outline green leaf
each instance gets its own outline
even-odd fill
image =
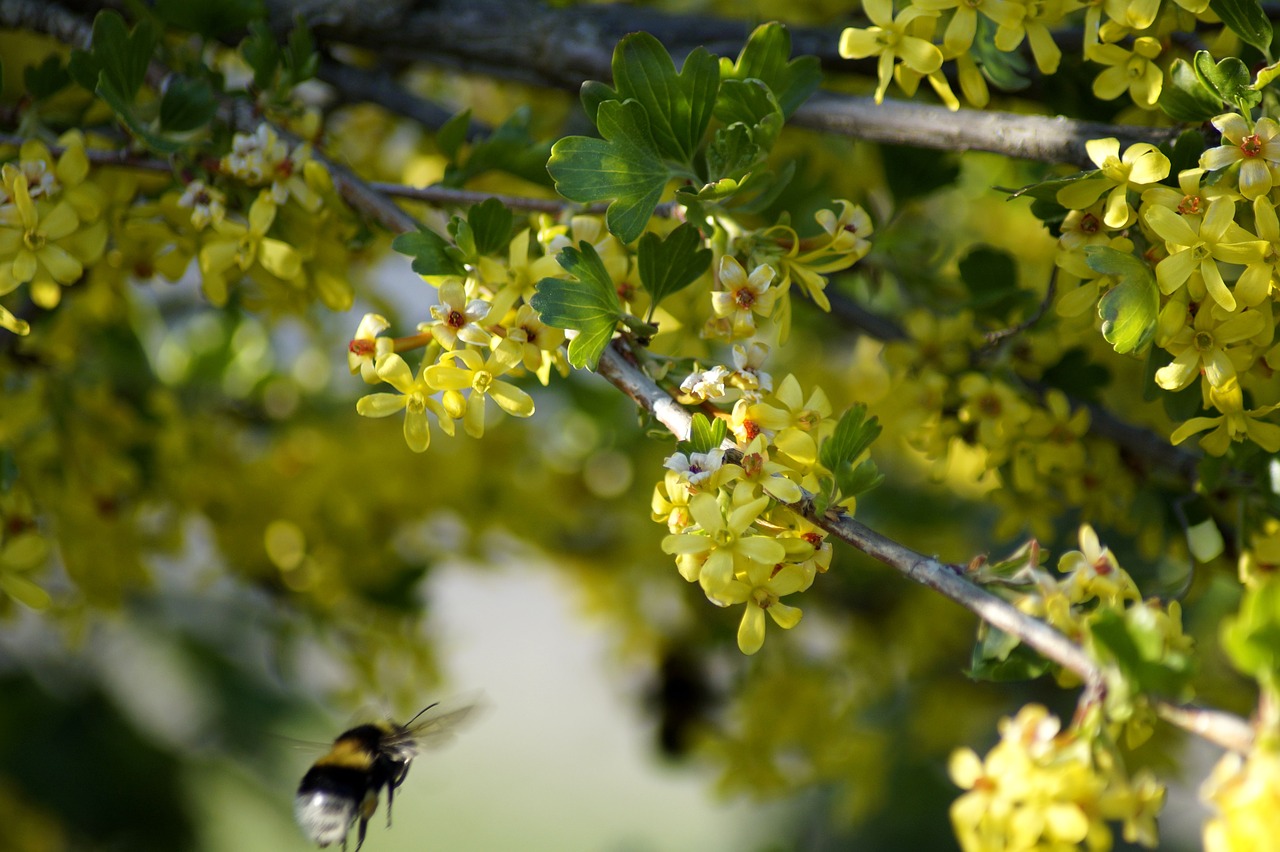
[[[1201,123],[1219,114],[1222,109],[1222,100],[1201,80],[1192,67],[1186,60],[1180,58],[1174,60],[1170,67],[1171,84],[1164,88],[1158,103],[1161,109],[1175,121],[1190,123]]]
[[[819,59],[813,56],[805,56],[789,61],[792,47],[791,36],[786,27],[775,22],[759,26],[751,34],[735,62],[723,57],[720,61],[720,76],[723,81],[736,81],[757,80],[764,84],[772,95],[784,117],[788,117],[816,91],[822,79]],[[719,94],[723,98],[725,93],[723,83]],[[717,118],[721,104],[717,102]]]
[[[261,0],[155,0],[154,11],[161,20],[173,27],[197,33],[208,38],[219,39],[244,30],[251,22],[266,17],[266,10]]]
[[[0,449],[0,494],[8,494],[16,483],[19,472],[18,464],[11,449]]]
[[[556,258],[558,262],[574,279],[546,278],[539,281],[530,303],[544,323],[558,328],[578,330],[578,335],[569,343],[568,356],[571,365],[594,370],[604,349],[612,336],[622,312],[615,286],[594,247],[584,239],[577,248],[565,247]]]
[[[977,30],[969,52],[983,74],[993,85],[1006,92],[1022,91],[1031,84],[1031,68],[1023,51],[1001,51],[995,46],[996,24],[982,14],[977,19]]]
[[[159,120],[160,126],[164,131],[175,133],[184,133],[194,131],[207,125],[216,112],[217,105],[213,91],[207,83],[201,80],[189,80],[180,76],[175,76],[170,79],[160,104]]]
[[[249,34],[241,43],[239,48],[242,56],[254,73],[254,87],[259,90],[269,89],[274,83],[276,71],[282,60],[281,50],[269,26],[265,21],[255,20],[249,24]]]
[[[1159,304],[1159,291],[1150,267],[1134,255],[1103,246],[1090,246],[1085,249],[1086,262],[1091,269],[1101,274],[1115,276],[1119,283],[1100,298],[1098,309],[1104,338],[1113,345],[1116,352],[1122,354],[1141,351],[1152,339],[1155,333]]]
[[[471,110],[468,108],[451,117],[436,133],[436,145],[446,157],[452,161],[456,160],[459,152],[466,139],[466,135],[470,125]]]
[[[1111,656],[1124,674],[1133,681],[1138,691],[1178,698],[1185,691],[1192,672],[1191,659],[1184,653],[1166,649],[1163,628],[1155,612],[1145,603],[1140,603],[1125,611],[1123,615],[1112,610],[1100,610],[1094,613],[1087,623],[1095,642]]]
[[[1170,174],[1177,175],[1183,170],[1197,167],[1201,156],[1206,148],[1204,133],[1197,128],[1187,130],[1179,135],[1168,153],[1171,165]]]
[[[98,82],[95,88],[96,93],[117,115],[120,120],[132,134],[154,151],[165,154],[174,153],[185,145],[185,141],[169,138],[156,132],[134,113],[132,104],[113,84],[105,70],[100,73]]]
[[[705,48],[698,47],[689,54],[678,74],[670,56],[660,42],[651,34],[639,32],[624,37],[615,48],[612,66],[617,101],[636,100],[647,116],[652,138],[661,154],[689,165],[702,139],[711,118],[719,85],[719,63]],[[597,125],[604,136],[608,135],[597,119]]]
[[[283,58],[286,75],[286,85],[291,88],[315,76],[319,63],[319,57],[316,52],[313,37],[304,17],[300,14],[295,17],[295,24],[289,35]]]
[[[1241,60],[1235,57],[1228,57],[1215,64],[1212,55],[1202,49],[1196,53],[1193,60],[1193,69],[1198,79],[1221,100],[1239,106],[1243,112],[1261,102],[1261,93],[1251,88],[1251,76],[1247,67]]]
[[[1209,7],[1223,22],[1245,42],[1257,48],[1270,59],[1269,49],[1273,36],[1273,31],[1270,21],[1257,0],[1210,0]]]
[[[131,30],[127,29],[124,19],[115,11],[107,10],[98,13],[94,21],[89,52],[74,50],[68,68],[75,80],[90,91],[96,91],[101,76],[105,75],[114,93],[126,104],[131,104],[142,84],[159,37],[157,30],[149,19],[142,20]]]
[[[1018,287],[1016,261],[1009,253],[991,246],[981,245],[972,249],[958,264],[959,273],[970,294],[969,303],[980,317],[1005,318],[1015,309],[1028,303],[1032,295]]]
[[[1016,190],[997,187],[1000,191],[1009,192],[1009,199],[1026,196],[1036,200],[1056,203],[1058,192],[1067,185],[1092,177],[1096,174],[1096,170],[1091,171],[1084,171],[1062,178],[1052,178],[1028,185]]]
[[[450,275],[466,276],[466,268],[459,255],[458,249],[451,245],[440,235],[426,228],[414,232],[402,234],[396,237],[392,244],[393,250],[413,258],[412,268],[417,274],[429,276]]]
[[[902,145],[884,146],[881,152],[887,182],[896,199],[900,201],[923,196],[955,182],[960,173],[959,159],[956,154]]]
[[[693,415],[692,419],[690,437],[688,442],[684,442],[688,448],[688,452],[693,452],[705,454],[719,447],[725,441],[727,434],[727,428],[725,420],[721,418],[708,418],[705,414],[698,412]]]
[[[1280,683],[1280,582],[1273,578],[1245,590],[1237,615],[1225,619],[1222,631],[1222,644],[1232,663],[1242,673],[1273,685]]]
[[[1081,401],[1100,402],[1100,392],[1110,384],[1111,372],[1104,366],[1092,360],[1083,347],[1077,346],[1066,351],[1055,365],[1044,371],[1041,377],[1042,381],[1049,386],[1057,388]]]
[[[855,467],[854,462],[867,450],[880,434],[882,429],[876,417],[867,418],[867,409],[865,405],[859,404],[853,406],[842,415],[831,436],[824,441],[819,450],[819,461],[834,475],[839,492],[845,497],[851,497],[875,487],[883,480],[874,464],[867,468],[865,462]]]
[[[29,66],[24,69],[24,81],[26,89],[33,100],[40,101],[57,93],[73,82],[59,55],[51,54],[39,66]]]
[[[671,173],[663,162],[650,133],[645,111],[636,100],[606,101],[599,106],[598,125],[604,139],[581,137],[565,137],[554,144],[547,169],[555,181],[557,191],[567,199],[584,203],[610,200],[606,215],[606,223],[611,233],[627,245],[640,236],[656,207]]]
[[[727,178],[741,179],[753,167],[762,162],[767,152],[753,140],[753,134],[745,124],[738,123],[719,129],[715,132],[713,140],[706,153],[708,180],[714,182]]]
[[[763,82],[751,78],[750,80],[727,80],[722,83],[715,109],[715,117],[725,125],[730,126],[740,123],[751,129],[752,141],[766,149],[771,149],[784,122],[783,112],[773,94]]]
[[[547,171],[550,143],[535,141],[530,134],[531,111],[526,107],[521,107],[486,137],[473,142],[465,162],[452,164],[447,168],[441,182],[443,186],[462,187],[473,178],[490,171],[499,171],[514,175],[538,185],[551,185],[551,179]],[[457,134],[459,147],[468,132],[470,115],[468,111],[468,119],[456,130],[451,130],[450,135]]]
[[[475,257],[493,255],[507,247],[511,240],[514,217],[512,211],[496,198],[490,198],[471,207],[468,212],[467,221],[472,232],[475,248]]]
[[[1015,637],[983,622],[979,629],[978,640],[975,644],[967,674],[971,679],[995,682],[1034,680],[1050,668],[1050,663],[1033,650],[1024,645]]]
[[[654,233],[647,233],[640,239],[637,250],[638,273],[642,284],[652,297],[651,315],[659,303],[669,296],[683,289],[703,275],[711,267],[712,251],[704,247],[701,235],[695,226],[686,221],[663,238]]]

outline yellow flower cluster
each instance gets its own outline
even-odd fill
[[[1194,640],[1182,632],[1181,605],[1175,600],[1164,604],[1156,599],[1144,600],[1135,582],[1118,563],[1110,549],[1102,546],[1093,528],[1084,524],[1079,531],[1079,550],[1065,552],[1058,561],[1058,576],[1039,567],[1040,549],[1034,543],[1018,553],[1017,559],[971,569],[970,576],[976,581],[1000,590],[1020,610],[1044,621],[1080,645],[1088,655],[1103,666],[1107,688],[1102,705],[1106,715],[1108,737],[1117,738],[1123,734],[1127,746],[1135,747],[1151,736],[1155,717],[1139,683],[1134,683],[1133,659],[1118,657],[1114,644],[1116,632],[1122,631],[1146,667],[1161,667],[1173,677],[1186,672]],[[1068,683],[1074,676],[1062,671],[1058,679]],[[1170,678],[1163,688],[1173,690]]]
[[[1176,32],[1194,32],[1200,23],[1220,24],[1206,0],[1183,0],[1163,4],[1156,0],[906,0],[895,13],[894,0],[868,0],[862,5],[871,26],[844,29],[839,44],[840,56],[852,59],[877,58],[876,103],[881,102],[891,79],[910,97],[914,95],[921,80],[926,78],[940,99],[953,111],[960,105],[941,66],[954,61],[962,94],[970,104],[981,109],[991,100],[981,62],[990,62],[989,48],[1008,53],[1018,50],[1025,40],[1041,74],[1056,73],[1062,54],[1052,32],[1070,15],[1085,9],[1082,57],[1104,67],[1092,84],[1094,96],[1107,101],[1128,93],[1136,107],[1153,111],[1164,87],[1165,67],[1171,63],[1169,36]]]
[[[0,170],[0,298],[27,284],[29,299],[40,308],[54,309],[61,300],[61,288],[78,282],[86,268],[103,257],[108,231],[104,215],[108,197],[90,178],[90,165],[80,132],[69,133],[59,141],[66,149],[56,160],[44,143],[32,139],[22,145],[17,163],[6,163]],[[0,305],[0,327],[17,334],[28,334],[30,324]]]
[[[1052,388],[1039,397],[1029,391],[1024,379],[1034,379],[1060,359],[1068,337],[1060,333],[1023,332],[1019,346],[998,352],[990,351],[971,312],[965,310],[948,317],[917,309],[904,318],[905,339],[888,343],[883,354],[894,393],[876,405],[881,417],[930,463],[935,478],[965,479],[964,485],[977,488],[1000,507],[997,535],[1010,536],[1027,529],[1044,540],[1052,537],[1052,521],[1066,507],[1081,507],[1091,519],[1126,529],[1134,483],[1131,475],[1117,460],[1115,446],[1090,434],[1090,413],[1086,407],[1075,405],[1060,391]]]
[[[952,753],[949,769],[954,783],[968,791],[953,803],[950,816],[964,852],[1008,852],[1038,849],[1070,850],[1074,849],[1105,850],[1112,847],[1112,830],[1108,822],[1123,821],[1123,838],[1153,848],[1157,841],[1155,817],[1164,800],[1164,789],[1151,773],[1143,771],[1130,779],[1114,746],[1088,722],[1063,732],[1060,721],[1039,704],[1023,706],[1015,718],[1000,721],[1001,740],[983,759],[967,747]]]
[[[1203,840],[1205,852],[1239,852],[1243,850],[1264,850],[1274,848],[1280,833],[1280,750],[1273,745],[1256,747],[1245,757],[1230,751],[1223,756],[1201,788],[1201,797],[1216,813],[1205,823]]]
[[[1083,316],[1099,298],[1120,283],[1115,275],[1102,275],[1088,267],[1086,247],[1103,246],[1136,256],[1151,267],[1161,300],[1153,342],[1173,359],[1154,374],[1158,386],[1175,392],[1198,382],[1204,406],[1220,413],[1189,419],[1171,433],[1174,444],[1207,430],[1200,443],[1209,454],[1223,455],[1234,441],[1251,440],[1270,453],[1280,450],[1280,426],[1267,419],[1280,402],[1276,370],[1280,365],[1280,346],[1275,339],[1275,278],[1280,256],[1280,225],[1273,188],[1272,170],[1280,161],[1280,126],[1266,117],[1253,122],[1239,114],[1223,114],[1212,122],[1222,133],[1222,144],[1203,153],[1198,167],[1179,173],[1177,190],[1161,184],[1171,171],[1168,159],[1154,147],[1140,142],[1121,153],[1116,139],[1093,140],[1086,146],[1099,171],[1058,191],[1058,202],[1073,211],[1060,239],[1057,263],[1066,279],[1079,279],[1079,286],[1062,288],[1056,310],[1063,317]]]
[[[852,266],[869,252],[873,223],[864,208],[839,198],[834,209],[821,209],[813,215],[822,233],[804,238],[787,222],[735,236],[716,268],[717,289],[712,292],[712,313],[702,328],[703,337],[729,342],[758,337],[785,343],[789,335],[791,316],[791,289],[793,284],[822,310],[830,311],[830,303],[825,293],[829,275]]]
[[[219,171],[239,182],[233,189],[256,188],[258,193],[243,201],[248,213],[243,219],[228,215],[226,194],[200,180],[191,181],[181,193],[170,193],[161,206],[191,212],[183,230],[196,232],[203,293],[218,307],[228,302],[231,285],[246,280],[257,286],[249,298],[284,305],[318,297],[331,310],[349,310],[355,296],[345,271],[348,246],[358,227],[337,200],[327,171],[310,157],[309,147],[304,144],[290,150],[269,125],[261,124],[253,134],[237,133],[230,152],[220,160]]]
[[[836,424],[824,391],[816,388],[806,399],[795,376],[787,376],[772,393],[770,376],[746,365],[746,351],[741,349],[733,372],[724,366],[700,373],[685,385],[700,387],[708,399],[724,401],[732,395],[723,387],[726,382],[738,392],[731,419],[740,461],[727,461],[724,449],[716,448],[704,453],[676,453],[667,460],[668,473],[655,489],[652,506],[654,521],[666,524],[670,533],[663,541],[663,550],[675,556],[678,569],[687,582],[698,582],[708,599],[719,606],[745,604],[737,640],[742,653],[755,654],[765,642],[766,614],[781,628],[789,629],[799,622],[802,611],[779,600],[809,588],[817,574],[828,570],[832,551],[824,533],[784,506],[802,498],[802,487],[817,492],[819,477],[826,474],[817,457],[821,443]]]
[[[630,260],[597,217],[577,217],[568,224],[523,229],[511,240],[505,260],[483,257],[467,277],[443,277],[431,281],[438,287],[437,304],[430,307],[430,319],[419,324],[415,335],[396,339],[380,336],[390,325],[383,316],[366,314],[348,348],[349,369],[370,384],[387,383],[395,392],[370,393],[359,400],[356,411],[366,417],[385,417],[404,411],[404,439],[413,452],[424,452],[430,445],[430,413],[445,434],[452,436],[459,421],[469,436],[484,436],[486,399],[491,399],[506,413],[523,418],[534,414],[534,399],[503,376],[531,374],[547,385],[552,368],[565,375],[569,367],[562,348],[564,331],[544,324],[527,301],[538,279],[564,274],[553,254],[576,239],[592,242],[614,280],[622,283],[630,272]],[[399,353],[425,348],[416,374]]]

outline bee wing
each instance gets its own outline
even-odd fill
[[[450,742],[458,731],[477,716],[478,703],[470,703],[461,706],[447,707],[430,711],[420,719],[396,734],[394,740],[398,743],[412,742],[417,748],[424,749],[438,748]]]

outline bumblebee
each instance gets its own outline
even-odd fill
[[[473,704],[423,717],[439,703],[424,708],[405,725],[384,721],[359,725],[340,734],[328,752],[314,763],[303,777],[296,794],[294,807],[296,820],[308,838],[323,848],[341,840],[345,851],[350,828],[359,820],[356,851],[363,845],[368,823],[376,811],[380,792],[385,788],[387,799],[387,826],[391,826],[391,811],[394,792],[405,780],[410,764],[422,749],[443,744],[474,708]]]

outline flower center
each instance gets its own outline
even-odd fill
[[[1191,195],[1186,195],[1179,204],[1176,209],[1179,214],[1184,215],[1199,215],[1202,209],[1202,201],[1199,196]]]
[[[1252,158],[1261,155],[1263,148],[1263,142],[1257,134],[1251,134],[1242,139],[1239,147],[1244,156]]]
[[[757,588],[752,591],[752,599],[762,610],[766,610],[772,605],[778,601],[778,597],[772,593],[762,588]]]
[[[745,288],[741,288],[734,292],[734,300],[738,307],[744,310],[749,310],[754,304],[756,300],[756,294],[749,289]]]
[[[24,243],[27,248],[34,252],[40,251],[46,245],[46,236],[34,228],[24,232]]]
[[[352,339],[349,344],[349,350],[351,353],[361,357],[371,356],[375,352],[376,346],[374,340],[364,339]]]
[[[480,393],[487,393],[494,380],[494,376],[491,372],[484,370],[478,370],[473,374],[472,385],[472,389]]]
[[[1212,334],[1207,331],[1201,331],[1196,333],[1193,339],[1195,348],[1201,352],[1209,351],[1214,348],[1214,339]]]
[[[466,317],[462,312],[455,309],[451,309],[446,318],[446,324],[455,329],[460,329],[466,325],[467,321]]]

